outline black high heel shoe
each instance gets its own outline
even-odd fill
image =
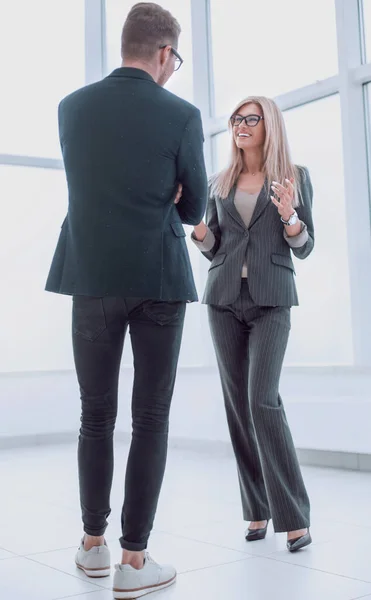
[[[290,540],[287,541],[287,549],[292,553],[296,552],[301,549],[311,544],[312,543],[312,539],[310,534],[309,527],[308,530],[306,534],[297,538]]]
[[[269,522],[269,520],[267,520],[267,524],[264,528],[254,529],[247,529],[245,536],[246,541],[249,542],[261,540],[265,539]]]

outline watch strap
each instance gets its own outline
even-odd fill
[[[291,218],[287,221],[285,221],[281,216],[281,219],[282,223],[288,226],[293,225],[291,224],[296,224],[296,223],[298,220],[298,215],[296,211],[294,211],[290,217]],[[290,223],[290,222],[293,217],[295,217],[295,221],[294,223]]]

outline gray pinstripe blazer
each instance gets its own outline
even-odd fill
[[[241,287],[241,274],[243,263],[247,261],[249,289],[252,298],[258,306],[291,306],[299,304],[294,277],[295,271],[291,255],[291,249],[297,258],[304,259],[310,254],[314,245],[314,233],[312,215],[312,201],[313,191],[309,174],[307,169],[302,169],[301,189],[302,201],[296,210],[301,221],[307,226],[308,238],[303,247],[290,248],[283,234],[283,226],[275,207],[270,199],[270,191],[266,180],[258,198],[250,224],[246,227],[234,204],[235,186],[231,191],[228,197],[224,200],[209,193],[209,197],[205,221],[217,240],[211,251],[203,253],[211,262],[203,300],[203,304],[224,305],[232,304],[238,297]]]

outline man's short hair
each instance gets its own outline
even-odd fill
[[[176,48],[181,30],[179,23],[169,12],[157,4],[142,2],[133,6],[133,7],[128,15],[123,28],[121,40],[121,54],[123,59],[151,61],[161,45],[170,45]]]

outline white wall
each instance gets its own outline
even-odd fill
[[[326,369],[295,369],[284,369],[281,390],[287,414],[297,448],[327,450],[371,454],[370,424],[371,420],[371,370],[365,371]],[[76,438],[79,426],[80,406],[79,395],[75,374],[71,372],[40,374],[0,375],[0,449],[6,437],[46,436],[47,441],[58,440],[60,432]],[[229,442],[229,438],[218,374],[213,368],[207,369],[180,369],[178,376],[172,408],[170,434],[172,438],[193,441]],[[119,411],[117,431],[131,432],[130,405],[132,382],[132,369],[124,369],[121,376]]]

